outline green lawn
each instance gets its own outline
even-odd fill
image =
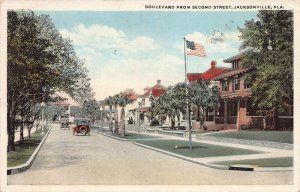
[[[256,154],[261,153],[261,152],[250,150],[236,148],[230,147],[226,147],[218,145],[211,145],[203,143],[195,142],[193,142],[193,149],[189,149],[188,141],[180,140],[145,140],[144,141],[140,141],[136,142],[139,143],[170,152],[189,157],[194,158],[208,157],[221,156],[241,155],[248,154]],[[177,148],[174,147],[177,146]]]
[[[216,164],[229,166],[239,164],[244,164],[256,166],[261,167],[293,167],[293,158],[291,157],[284,157],[282,158],[276,158],[258,159],[249,160],[233,161],[215,162],[213,163]]]
[[[31,135],[31,139],[25,138],[24,143],[25,144],[16,144],[15,147],[16,149],[17,150],[8,152],[7,157],[7,166],[10,167],[17,166],[26,163],[27,161],[31,156],[43,138],[44,135],[40,135],[41,131],[40,129],[39,131],[34,133]],[[44,131],[47,132],[47,129]]]
[[[211,134],[208,136],[221,137],[227,138],[244,139],[251,140],[268,141],[273,142],[288,143],[292,144],[293,142],[293,131],[253,131],[239,130],[241,131],[232,132],[228,132]]]
[[[138,138],[138,134],[136,133],[126,133],[124,137],[122,137],[119,133],[118,135],[109,133],[106,134],[110,135],[123,139],[127,139],[132,140],[137,139],[146,139],[157,138],[161,138],[157,136],[153,136],[144,134],[140,134],[140,137]]]

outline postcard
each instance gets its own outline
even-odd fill
[[[295,117],[299,116],[298,85],[299,68],[296,64],[299,59],[298,33],[299,5],[294,1],[242,1],[111,1],[53,1],[7,1],[1,2],[1,105],[1,191],[240,191],[299,191],[299,121]]]

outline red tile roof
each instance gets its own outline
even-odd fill
[[[139,93],[138,95],[133,89],[127,89],[122,93],[125,97],[126,95],[128,99],[132,101],[138,100],[136,99],[139,97]]]
[[[201,79],[201,77],[202,73],[188,73],[187,76],[189,82],[199,80],[197,79]]]
[[[227,71],[228,70],[230,69],[228,68],[220,67],[216,67],[216,61],[213,60],[211,63],[211,68],[209,69],[203,73],[188,73],[187,76],[189,81],[195,81],[199,79],[208,80],[210,80],[214,77]]]
[[[228,70],[228,68],[221,68],[215,67],[211,67],[210,69],[205,72],[201,75],[201,78],[205,80],[210,80],[214,77]]]
[[[148,89],[147,90],[143,95],[143,96],[147,96],[152,95],[155,97],[159,97],[160,96],[164,93],[166,92],[167,88],[161,84],[159,83],[158,83],[152,87]]]

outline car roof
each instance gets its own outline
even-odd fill
[[[89,118],[77,118],[74,120],[89,120]]]

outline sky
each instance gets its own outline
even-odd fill
[[[187,70],[188,73],[201,73],[209,69],[212,60],[216,60],[219,67],[230,67],[230,64],[223,63],[223,60],[235,55],[239,53],[239,48],[240,44],[238,27],[243,27],[246,20],[256,19],[257,11],[252,11],[242,12],[238,11],[230,12],[191,12],[127,11],[128,12],[114,11],[37,11],[36,14],[48,14],[57,28],[63,36],[72,40],[76,52],[80,58],[85,60],[85,64],[88,69],[92,87],[95,93],[95,99],[100,100],[118,93],[128,88],[134,89],[137,93],[142,94],[145,87],[155,85],[157,80],[161,80],[162,84],[166,86],[173,85],[179,82],[183,82],[185,77],[184,66],[184,37],[187,39],[196,43],[201,43],[205,48],[207,57],[188,56],[187,60],[188,65]]]

